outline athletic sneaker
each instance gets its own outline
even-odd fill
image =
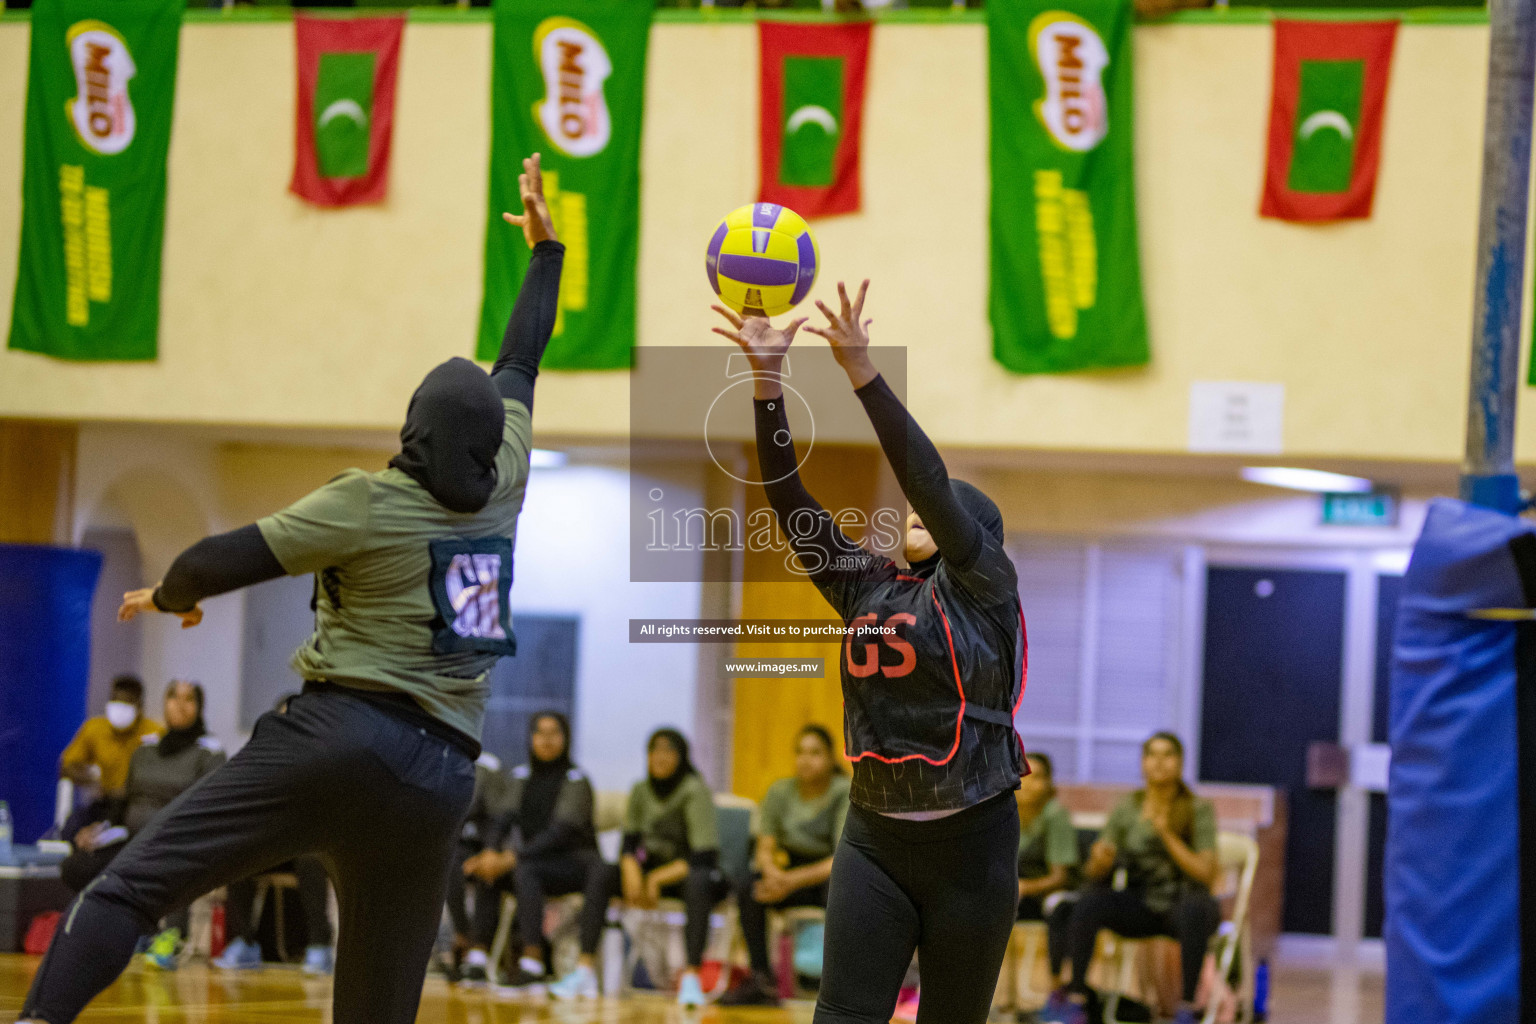
[[[468,987],[481,987],[487,984],[489,977],[487,953],[481,949],[471,949],[465,954],[460,967],[460,973],[458,984]]]
[[[754,971],[745,979],[730,988],[719,1000],[721,1006],[778,1006],[780,1002],[775,979],[770,975]]]
[[[495,987],[496,994],[505,996],[542,998],[545,993],[545,974],[543,965],[537,958],[521,957],[507,980]]]
[[[598,980],[595,973],[591,967],[579,964],[575,969],[548,987],[549,994],[559,1001],[570,1001],[599,998]]]
[[[680,980],[677,998],[678,1005],[684,1008],[696,1008],[704,1005],[707,1000],[696,971],[686,971]]]
[[[247,942],[239,937],[228,944],[222,954],[212,961],[214,967],[229,970],[257,968],[262,967],[262,952],[259,944]]]
[[[181,944],[181,931],[175,927],[166,929],[154,937],[145,955],[147,962],[162,970],[175,970],[178,965],[178,954]]]
[[[1179,1008],[1174,1019],[1174,1024],[1199,1024],[1200,1019],[1197,1011],[1188,1006]]]
[[[314,976],[329,975],[333,973],[334,963],[333,950],[327,945],[311,945],[306,948],[302,969],[304,974]]]
[[[1050,1024],[1089,1024],[1090,1020],[1087,1006],[1064,998],[1057,1006],[1042,1013],[1042,1019]]]

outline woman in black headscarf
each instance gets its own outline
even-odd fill
[[[661,728],[652,733],[647,745],[647,777],[632,786],[628,803],[620,869],[622,897],[628,906],[649,910],[662,898],[681,898],[686,906],[685,939],[687,965],[679,981],[678,1001],[685,1006],[700,1006],[705,1000],[698,974],[707,941],[710,912],[731,888],[719,869],[718,823],[712,793],[690,761],[688,740],[676,729]]]
[[[834,860],[828,904],[824,973],[815,1015],[816,1024],[865,1024],[890,1021],[914,949],[923,968],[919,1024],[980,1024],[985,1021],[1014,918],[1017,890],[1014,859],[1020,830],[1013,792],[1028,769],[1012,720],[1023,686],[1026,645],[1015,570],[1003,547],[1003,521],[994,503],[971,484],[950,479],[942,458],[870,361],[864,305],[867,280],[854,303],[839,283],[840,313],[817,303],[829,324],[807,329],[826,338],[862,404],[910,506],[905,541],[907,569],[854,543],[803,487],[785,412],[781,380],[784,356],[803,318],[778,331],[763,317],[743,319],[717,306],[733,329],[715,329],[742,347],[754,371],[757,450],[766,495],[809,577],[848,626],[841,667],[847,753],[854,766],[849,815]]]
[[[507,986],[532,989],[543,984],[545,976],[543,923],[545,897],[581,892],[584,898],[580,921],[580,959],[578,968],[592,975],[613,883],[613,871],[597,851],[594,823],[594,792],[589,779],[570,759],[570,724],[562,713],[547,710],[534,716],[529,725],[529,762],[513,769],[504,811],[493,824],[489,848],[464,863],[463,872],[480,880],[476,901],[493,907],[500,902],[492,890],[511,891],[517,898],[516,922],[522,952]],[[466,969],[466,978],[475,981],[474,974]]]

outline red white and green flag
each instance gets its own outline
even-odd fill
[[[297,96],[295,161],[290,190],[315,205],[334,207],[383,201],[386,195],[399,56],[404,16],[335,19],[294,14],[297,55]]]
[[[1308,222],[1369,218],[1380,160],[1385,103],[1397,22],[1314,22],[1277,20],[1274,25],[1273,85],[1267,163],[1260,215],[1286,220]]]
[[[760,201],[786,206],[807,218],[855,212],[860,208],[860,142],[871,23],[823,24],[760,21]]]

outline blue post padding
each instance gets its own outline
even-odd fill
[[[1476,608],[1523,608],[1527,600],[1508,544],[1534,528],[1520,519],[1449,499],[1433,500],[1407,572],[1397,615],[1391,680],[1389,818],[1385,866],[1386,1024],[1488,1024],[1517,1021],[1520,1006],[1519,855],[1516,701],[1516,627],[1511,623],[1474,620],[1465,613]]]
[[[10,802],[16,842],[33,842],[52,824],[60,754],[84,719],[89,673],[91,603],[102,563],[102,554],[92,551],[0,544],[0,798]]]

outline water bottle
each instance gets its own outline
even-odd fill
[[[1253,1016],[1254,1022],[1262,1022],[1267,1021],[1267,1005],[1269,993],[1269,966],[1267,960],[1261,960],[1257,966],[1254,981]]]
[[[0,800],[0,863],[8,863],[11,859],[12,853],[13,827],[11,813],[7,802]]]

